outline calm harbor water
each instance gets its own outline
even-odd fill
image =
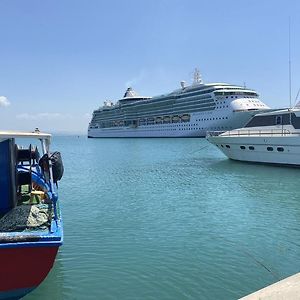
[[[64,221],[65,239],[53,269],[41,286],[24,298],[28,300],[39,299],[236,299],[285,277],[300,271],[300,232],[299,228],[300,212],[299,186],[300,182],[299,169],[295,169],[249,164],[230,161],[204,139],[90,139],[74,136],[70,137],[54,137],[52,149],[62,151],[65,167],[65,174],[60,184],[60,198]]]

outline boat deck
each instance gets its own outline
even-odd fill
[[[16,243],[29,243],[47,241],[57,241],[61,238],[59,234],[60,226],[54,218],[53,205],[51,202],[46,199],[41,199],[40,195],[35,195],[34,191],[30,192],[22,188],[22,192],[18,198],[18,205],[5,214],[0,217],[0,245]]]

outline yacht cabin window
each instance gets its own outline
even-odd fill
[[[276,125],[282,125],[282,117],[280,116],[276,116]]]
[[[255,116],[247,123],[245,127],[256,127],[267,126],[282,125],[286,125],[290,124],[290,114],[285,113],[287,114],[277,115],[265,115],[261,116],[259,115]],[[296,115],[292,114],[293,117]]]

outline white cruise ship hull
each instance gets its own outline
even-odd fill
[[[181,122],[164,124],[142,125],[134,127],[131,126],[127,127],[99,128],[89,128],[88,133],[88,138],[101,138],[110,137],[114,138],[118,137],[123,138],[125,137],[130,138],[142,137],[143,138],[168,137],[205,137],[207,132],[207,131],[218,130],[229,130],[241,127],[243,127],[251,117],[257,113],[257,110],[245,111],[239,111],[235,112],[228,109],[228,110],[195,113],[191,114],[191,118],[189,122]]]
[[[108,100],[104,101],[104,105],[93,111],[92,119],[88,128],[88,137],[92,138],[115,137],[126,137],[131,138],[140,137],[144,138],[151,137],[205,137],[207,131],[227,131],[244,126],[255,113],[268,110],[270,108],[258,99],[258,95],[255,91],[244,87],[222,83],[212,83],[204,84],[201,80],[198,71],[196,71],[193,85],[187,86],[182,82],[181,88],[169,93],[153,97],[138,96],[136,92],[131,88],[127,89],[123,98],[119,99],[115,104]]]
[[[229,158],[234,160],[250,162],[296,166],[300,166],[300,134],[283,134],[276,135],[272,136],[270,135],[252,136],[247,136],[207,136],[208,141],[215,145]]]

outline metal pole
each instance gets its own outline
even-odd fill
[[[289,107],[290,111],[292,107],[291,98],[292,98],[291,93],[291,19],[289,16]],[[290,112],[290,125],[291,123],[291,110]]]

